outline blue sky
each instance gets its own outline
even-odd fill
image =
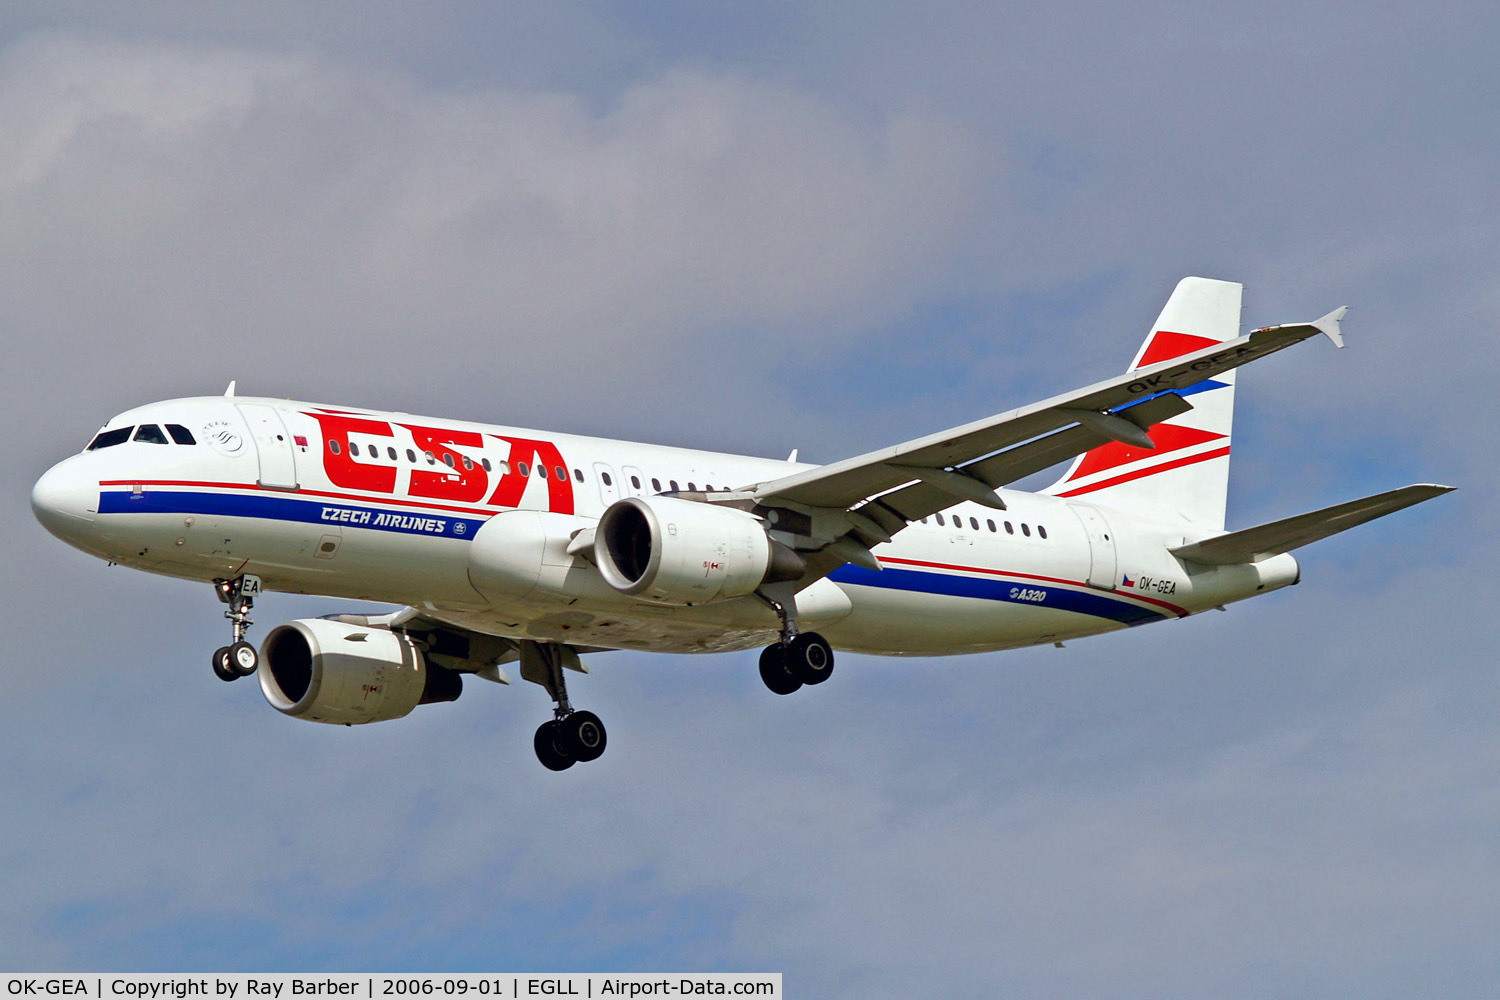
[[[1110,996],[1489,995],[1496,979],[1500,742],[1494,655],[1497,322],[1496,13],[1486,5],[1045,5],[456,4],[0,5],[0,304],[7,360],[0,663],[0,968],[200,970],[781,970],[795,995]],[[830,461],[1103,378],[1124,367],[1177,279],[1188,273],[1245,281],[1246,326],[1310,319],[1348,303],[1345,352],[1319,341],[1260,362],[1240,379],[1230,526],[1242,526],[1410,482],[1447,481],[1461,492],[1302,551],[1303,585],[1217,614],[1047,649],[935,661],[849,657],[816,697],[777,699],[762,689],[751,657],[600,656],[571,693],[610,724],[610,753],[560,776],[535,765],[529,735],[549,708],[540,688],[480,686],[398,723],[350,729],[297,724],[208,670],[226,628],[210,590],[107,567],[54,541],[29,516],[29,485],[113,413],[152,399],[240,390],[768,455]],[[279,620],[342,609],[337,602],[272,595],[257,605],[257,636]]]

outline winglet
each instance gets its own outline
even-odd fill
[[[1341,350],[1345,345],[1338,325],[1348,310],[1348,306],[1342,306],[1310,324],[1328,337]]]
[[[234,397],[236,388],[236,380],[231,380],[224,394],[226,398]]]

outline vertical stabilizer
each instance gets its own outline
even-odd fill
[[[1063,478],[1043,492],[1167,520],[1180,520],[1213,530],[1223,529],[1227,494],[1235,373],[1234,369],[1180,391],[1194,409],[1149,428],[1154,450],[1114,441],[1080,455]],[[1236,337],[1239,330],[1242,284],[1195,277],[1186,277],[1177,286],[1127,371],[1145,367]]]

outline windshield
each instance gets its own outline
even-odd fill
[[[134,427],[127,427],[110,430],[101,431],[85,450],[91,451],[110,447],[121,444],[129,439]]]

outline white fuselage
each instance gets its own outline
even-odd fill
[[[755,595],[689,607],[649,603],[611,589],[583,554],[568,554],[569,541],[621,497],[725,490],[780,478],[809,465],[415,416],[256,398],[202,397],[151,404],[114,417],[105,429],[175,426],[189,430],[193,444],[131,440],[81,453],[58,464],[38,482],[32,503],[50,531],[105,560],[202,582],[255,573],[266,589],[408,605],[437,620],[497,635],[558,641],[578,646],[702,652],[750,648],[776,640],[778,617]],[[1298,568],[1289,554],[1246,565],[1210,567],[1180,561],[1166,550],[1202,535],[1191,527],[1048,496],[1002,489],[1005,512],[966,502],[908,528],[874,549],[881,571],[847,564],[797,595],[801,620],[841,649],[880,654],[942,654],[994,650],[1067,639],[1177,617],[1294,583]]]

